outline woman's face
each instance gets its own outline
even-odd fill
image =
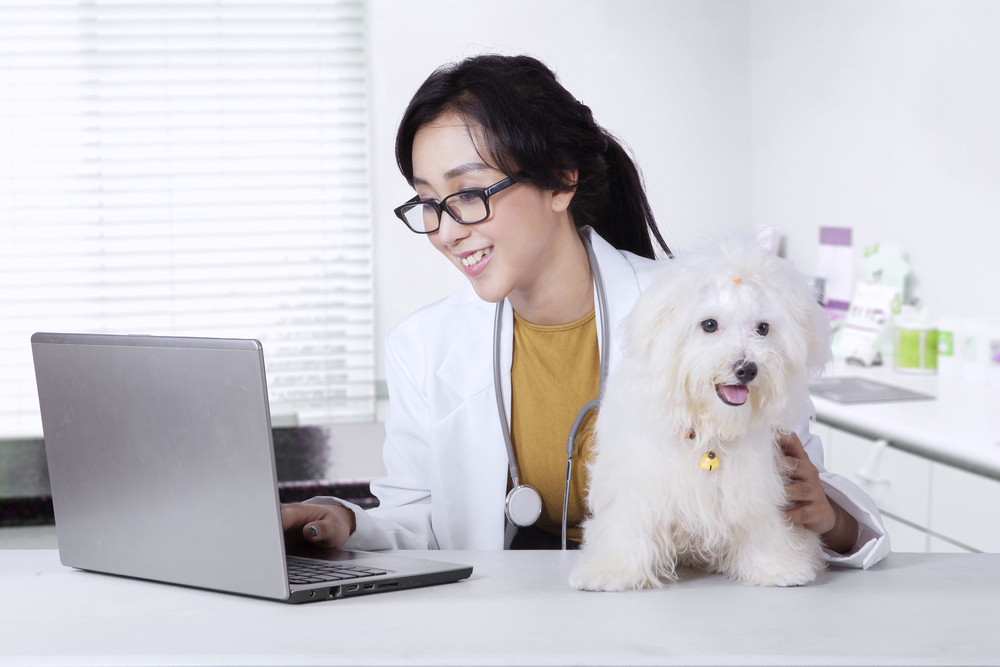
[[[483,222],[473,225],[461,225],[446,213],[442,214],[440,230],[427,236],[431,243],[468,277],[479,297],[489,302],[498,302],[515,291],[527,298],[544,283],[552,269],[550,257],[566,230],[559,227],[567,224],[573,229],[567,211],[572,194],[568,192],[547,191],[523,182],[513,185],[492,196],[489,201],[491,216]],[[412,147],[414,186],[420,198],[440,200],[460,190],[471,188],[486,188],[505,178],[505,174],[489,164],[477,149],[473,138],[478,133],[456,114],[447,113],[417,130]]]

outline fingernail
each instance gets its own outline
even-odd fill
[[[308,533],[313,537],[317,537],[318,535],[318,530],[316,526],[312,525],[306,527]]]

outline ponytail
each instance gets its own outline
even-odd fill
[[[446,112],[454,111],[482,130],[489,158],[507,177],[522,171],[522,179],[543,190],[576,190],[569,209],[576,226],[589,225],[614,247],[653,259],[655,255],[653,239],[668,256],[672,256],[657,227],[645,193],[640,173],[631,156],[609,132],[596,123],[589,108],[571,96],[544,64],[528,56],[481,55],[438,69],[420,86],[403,115],[396,138],[396,160],[407,182],[413,184],[412,146],[417,130]],[[565,183],[565,174],[577,171],[577,183]]]
[[[654,240],[669,258],[673,256],[659,231],[645,192],[640,172],[630,154],[607,130],[595,124],[595,130],[606,137],[607,147],[596,164],[593,172],[582,177],[570,206],[576,226],[589,225],[614,247],[649,258],[655,258]]]

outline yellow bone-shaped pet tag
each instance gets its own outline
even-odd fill
[[[709,471],[714,471],[719,467],[720,463],[719,459],[713,451],[709,451],[703,456],[699,465],[703,469]]]

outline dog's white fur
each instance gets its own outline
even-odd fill
[[[829,326],[806,281],[782,260],[762,253],[751,239],[722,241],[718,253],[689,254],[665,261],[623,326],[623,357],[608,381],[596,427],[581,558],[569,577],[573,588],[592,590],[623,590],[663,586],[665,581],[676,581],[678,565],[718,571],[744,583],[771,586],[801,585],[813,580],[824,565],[819,536],[786,520],[785,476],[776,434],[792,431],[805,406],[808,380],[820,372],[829,354]],[[749,360],[758,366],[745,403],[736,407],[722,402],[715,385],[736,384],[735,367]],[[710,449],[719,457],[719,468],[708,472],[698,465]],[[703,331],[702,322],[711,319],[718,323],[715,333]],[[761,322],[769,324],[766,336],[756,333]]]

